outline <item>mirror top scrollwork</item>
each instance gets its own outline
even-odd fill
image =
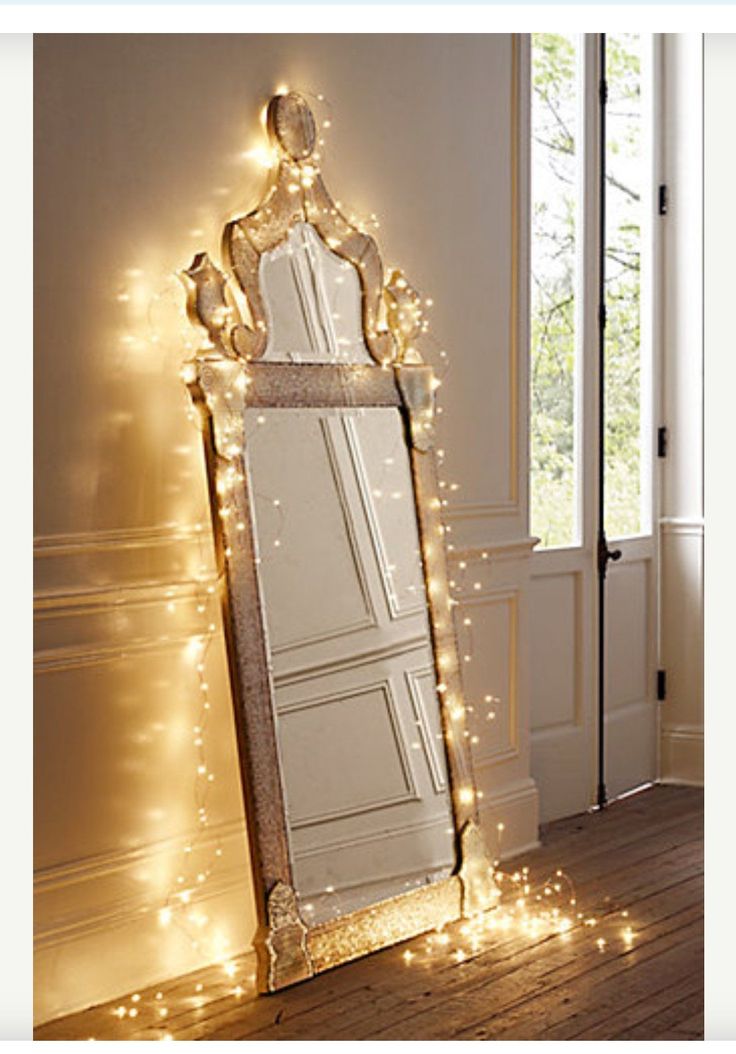
[[[357,353],[333,354],[333,361],[353,362],[372,361],[385,366],[398,362],[422,363],[414,343],[422,327],[421,300],[398,269],[391,272],[384,281],[383,267],[374,238],[347,221],[327,191],[314,153],[316,124],[308,105],[296,92],[274,97],[267,108],[267,123],[278,157],[262,204],[248,215],[231,221],[225,228],[223,243],[228,263],[247,306],[242,313],[225,276],[205,253],[198,254],[185,274],[189,282],[188,308],[191,320],[205,328],[212,347],[224,356],[249,361],[279,361],[285,358],[273,350],[281,335],[273,333],[274,312],[264,291],[264,272],[270,272],[271,282],[283,288],[283,273],[288,265],[292,271],[309,272],[309,257],[319,253],[342,272],[336,276],[349,287],[338,292],[343,300],[352,293],[351,284],[357,280],[361,298],[361,336],[342,337],[350,344],[362,344]]]

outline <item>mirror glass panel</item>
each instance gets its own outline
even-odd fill
[[[246,410],[246,451],[253,503],[255,537],[274,690],[277,738],[283,779],[294,883],[304,920],[314,925],[451,874],[455,861],[454,831],[408,451],[401,414],[396,408]]]
[[[371,357],[365,343],[362,330],[360,281],[355,267],[331,251],[311,224],[300,222],[292,227],[287,238],[278,247],[261,255],[259,279],[267,317],[268,342],[262,361],[372,363]]]

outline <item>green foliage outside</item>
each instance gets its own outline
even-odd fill
[[[533,34],[532,163],[531,464],[531,530],[547,546],[576,545],[576,451],[575,418],[577,237],[579,141],[577,137],[579,79],[575,38],[553,34]],[[608,80],[606,282],[608,317],[606,357],[606,528],[609,538],[634,534],[640,530],[640,272],[641,88],[638,37],[622,34],[607,37],[607,74]],[[587,348],[585,354],[596,354],[596,348]]]

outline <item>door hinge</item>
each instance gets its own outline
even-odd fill
[[[658,213],[661,217],[667,215],[668,211],[669,199],[668,188],[666,184],[660,184],[658,187]]]
[[[608,97],[609,93],[608,88],[608,83],[606,79],[601,79],[599,87],[599,97],[601,105],[606,105],[608,101]]]
[[[668,441],[667,426],[660,426],[657,430],[657,456],[664,459],[667,455],[667,443]]]
[[[601,303],[599,306],[598,316],[599,326],[600,330],[605,330],[607,323],[607,309],[605,303]]]
[[[657,701],[663,701],[666,699],[666,671],[660,668],[657,672]]]

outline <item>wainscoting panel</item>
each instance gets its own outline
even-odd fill
[[[574,551],[549,551],[533,556],[530,597],[531,615],[531,741],[532,773],[540,788],[540,818],[545,821],[583,811],[591,804],[594,792],[595,729],[592,701],[595,697],[593,651],[593,579],[591,562]]]
[[[606,646],[606,764],[605,781],[609,798],[655,780],[658,775],[658,703],[656,697],[656,606],[654,547],[652,542],[624,541],[620,544],[624,554],[620,563],[610,568],[607,579]]]

